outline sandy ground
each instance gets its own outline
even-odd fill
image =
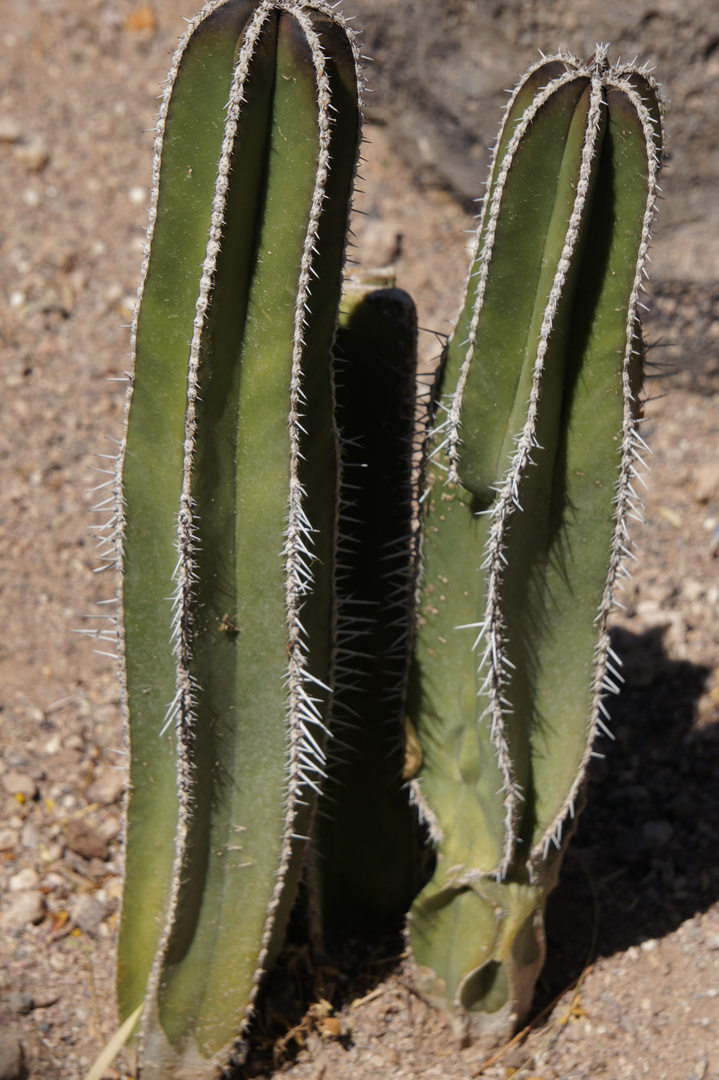
[[[19,1053],[28,1077],[79,1080],[116,1024],[112,973],[118,904],[122,740],[115,666],[72,630],[89,627],[95,602],[115,594],[111,574],[99,573],[89,523],[98,485],[121,430],[124,383],[115,381],[127,366],[128,329],[138,278],[149,193],[153,120],[159,79],[183,25],[176,2],[157,0],[146,15],[128,0],[59,0],[34,4],[7,0],[0,24],[0,378],[3,390],[0,440],[0,835],[0,1080],[19,1075]],[[549,911],[549,960],[538,989],[538,1011],[550,1005],[527,1040],[486,1066],[472,1048],[458,1051],[442,1023],[408,988],[401,967],[378,952],[361,964],[362,977],[342,969],[323,986],[340,1022],[327,1028],[307,1020],[274,1069],[264,1045],[279,1033],[266,1015],[259,1018],[257,1047],[243,1075],[290,1075],[301,1080],[503,1077],[698,1080],[719,1077],[719,691],[717,672],[719,578],[712,538],[719,519],[717,432],[719,286],[710,273],[686,274],[686,245],[702,231],[696,220],[688,232],[674,212],[670,244],[663,245],[646,332],[655,347],[644,433],[653,448],[645,524],[633,532],[641,557],[612,634],[625,660],[627,686],[615,709],[614,734],[591,773],[588,802]],[[397,156],[393,128],[379,111],[369,126],[356,256],[365,266],[392,261],[398,280],[418,301],[424,357],[437,353],[435,331],[446,331],[466,269],[466,230],[472,221],[445,191],[414,186],[412,160]],[[665,183],[668,199],[684,197],[669,167]],[[127,1074],[121,1061],[106,1077]]]

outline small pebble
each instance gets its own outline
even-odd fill
[[[24,1072],[23,1050],[20,1041],[9,1032],[0,1034],[0,1080],[20,1080]]]
[[[13,850],[16,846],[18,842],[18,833],[14,830],[10,828],[0,828],[0,851],[6,851]]]
[[[11,1011],[17,1015],[26,1015],[34,1009],[35,1003],[32,994],[25,992],[18,992],[17,991],[8,995],[7,1003]]]
[[[645,822],[642,828],[642,834],[654,845],[658,847],[663,847],[670,840],[674,833],[674,829],[670,823],[666,821],[658,820],[660,821],[649,821]]]
[[[13,892],[20,892],[32,889],[36,886],[39,880],[39,876],[35,870],[30,867],[26,867],[11,877],[9,881],[9,889]]]
[[[37,825],[32,822],[26,822],[23,826],[20,836],[20,840],[22,847],[31,850],[37,850],[42,842],[42,838],[40,830]]]
[[[719,463],[708,463],[698,467],[695,471],[694,494],[696,501],[701,504],[705,504],[719,497]]]
[[[75,818],[70,821],[65,828],[65,841],[68,848],[73,852],[82,856],[87,859],[96,858],[103,860],[107,859],[109,853],[108,842],[92,824],[83,818]]]
[[[14,154],[15,158],[27,168],[30,172],[40,172],[48,163],[50,155],[44,140],[40,136],[36,136],[26,143],[17,143],[15,147]]]
[[[401,235],[399,227],[396,223],[371,219],[364,222],[357,240],[362,265],[374,268],[384,268],[389,266],[397,260],[401,250]]]
[[[70,908],[70,913],[75,922],[80,929],[92,935],[96,934],[105,917],[105,907],[97,898],[90,894],[85,894],[78,897]]]
[[[45,743],[43,749],[44,753],[50,755],[56,754],[60,748],[61,744],[60,734],[56,733]]]
[[[62,858],[64,851],[63,845],[55,840],[46,844],[40,844],[39,849],[40,857],[44,863],[52,863],[57,861]]]
[[[120,834],[122,827],[122,821],[119,815],[115,814],[111,814],[102,823],[99,828],[101,835],[107,839],[112,840]]]
[[[20,138],[22,133],[22,129],[19,123],[11,117],[3,116],[0,119],[0,142],[6,142],[10,143],[17,142]]]
[[[28,924],[37,924],[43,920],[45,913],[45,899],[42,893],[36,890],[29,890],[17,894],[3,915],[2,922],[3,927],[8,930],[24,928]]]
[[[101,765],[95,771],[93,781],[87,790],[86,794],[89,802],[109,805],[119,800],[124,790],[125,782],[123,770],[109,765]]]
[[[15,771],[9,771],[2,776],[2,782],[5,789],[10,795],[20,795],[29,800],[34,799],[37,795],[37,786],[34,780],[26,774]]]

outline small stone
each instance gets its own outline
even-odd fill
[[[17,894],[13,901],[3,915],[2,922],[3,927],[9,930],[23,928],[28,924],[37,924],[43,920],[45,913],[45,899],[42,893],[36,890],[29,890]]]
[[[34,780],[26,774],[15,771],[9,771],[2,776],[2,782],[5,789],[10,795],[19,795],[28,800],[33,800],[37,795],[37,786]]]
[[[120,834],[122,827],[122,821],[119,815],[115,814],[111,814],[103,821],[99,827],[100,834],[108,840],[112,840]]]
[[[94,857],[88,860],[85,860],[83,869],[86,875],[91,878],[100,879],[107,875],[108,867],[105,861],[98,857]]]
[[[0,142],[13,143],[18,141],[22,134],[22,129],[20,124],[13,118],[3,115],[0,119]]]
[[[122,769],[108,765],[101,765],[95,771],[93,781],[87,790],[86,794],[89,801],[103,805],[109,805],[121,799],[125,784],[124,773]]]
[[[18,833],[14,830],[10,828],[0,828],[0,852],[13,850],[17,846],[18,840]]]
[[[26,867],[11,877],[9,881],[9,889],[13,892],[20,892],[32,889],[36,886],[39,880],[39,876],[35,870],[30,867]]]
[[[93,825],[83,818],[75,818],[70,821],[65,828],[65,841],[68,848],[73,852],[82,856],[87,859],[96,858],[106,860],[109,853],[108,842]]]
[[[59,1001],[61,996],[58,992],[46,991],[40,991],[39,993],[34,995],[34,1009],[42,1009],[47,1008],[55,1004]]]
[[[371,219],[364,222],[357,239],[362,265],[374,268],[385,268],[391,266],[397,259],[401,252],[401,233],[396,223],[382,221]]]
[[[96,934],[105,917],[105,907],[98,899],[90,894],[85,894],[78,897],[70,908],[70,915],[80,929],[92,935]]]
[[[667,821],[660,820],[658,821],[649,821],[645,822],[642,828],[642,834],[654,847],[661,847],[665,846],[674,834],[674,830],[671,824]]]
[[[64,851],[63,845],[56,841],[52,841],[47,844],[41,844],[39,848],[40,857],[45,864],[53,863],[62,858]]]
[[[719,497],[719,464],[715,463],[708,463],[697,468],[695,475],[694,492],[694,496],[697,502],[701,504],[705,504]]]
[[[16,144],[14,154],[17,160],[24,165],[30,172],[40,172],[48,163],[50,155],[44,140],[40,136],[36,136],[25,143],[20,142]]]
[[[82,736],[77,732],[70,735],[65,739],[63,744],[66,749],[84,751],[85,747],[85,741]]]
[[[61,744],[61,739],[59,734],[55,732],[44,745],[43,750],[46,755],[55,755],[59,751]]]
[[[20,836],[20,840],[22,847],[33,851],[38,849],[42,841],[42,836],[40,830],[36,824],[28,821],[23,826]]]
[[[23,1051],[21,1042],[11,1033],[0,1034],[0,1080],[20,1080],[24,1071]]]
[[[12,992],[7,999],[8,1005],[11,1011],[17,1015],[26,1015],[34,1009],[35,1005],[33,995],[27,992]]]

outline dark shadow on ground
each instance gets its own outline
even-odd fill
[[[537,1014],[580,975],[597,935],[592,960],[666,934],[719,899],[719,797],[719,722],[702,726],[695,723],[696,704],[704,690],[709,668],[666,657],[661,626],[638,636],[621,629],[612,632],[612,647],[624,660],[625,685],[620,696],[610,702],[614,740],[600,737],[595,749],[605,757],[593,759],[589,773],[586,803],[564,860],[559,886],[550,897],[547,914],[547,961],[539,983],[533,1013]],[[307,1017],[306,1011],[324,997],[336,1009],[370,992],[397,967],[404,945],[401,925],[366,939],[350,936],[327,942],[327,955],[322,959],[312,955],[300,897],[284,952],[258,999],[248,1060],[233,1073],[234,1080],[249,1080],[291,1061],[309,1036],[322,1034],[323,1016]]]
[[[695,724],[696,704],[705,687],[709,669],[689,662],[670,660],[664,651],[661,627],[636,636],[623,629],[612,632],[612,648],[625,659],[627,681],[619,697],[611,701],[613,742],[603,736],[595,747],[604,757],[591,762],[586,804],[565,858],[559,885],[550,898],[547,915],[548,956],[536,1003],[538,1010],[580,974],[591,946],[598,914],[595,959],[666,934],[719,899],[719,867],[715,859],[719,843],[719,723]]]

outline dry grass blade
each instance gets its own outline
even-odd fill
[[[140,1005],[125,1021],[107,1043],[83,1080],[100,1080],[106,1070],[114,1060],[129,1038],[140,1016],[144,1005]]]

